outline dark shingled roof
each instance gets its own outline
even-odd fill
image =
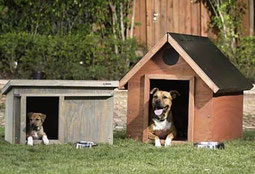
[[[228,59],[212,42],[211,40],[206,37],[197,36],[180,34],[172,33],[168,33],[185,51],[194,61],[204,72],[219,88],[218,92],[239,91],[248,90],[252,88],[252,85]]]

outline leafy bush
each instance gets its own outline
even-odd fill
[[[64,35],[83,31],[83,33],[87,33],[92,30],[93,26],[98,24],[103,21],[108,22],[110,17],[106,15],[108,2],[103,0],[75,0],[55,1],[33,0],[25,0],[21,1],[17,0],[0,0],[0,33],[13,32],[27,32],[35,34],[56,35]]]
[[[129,67],[127,61],[133,62],[137,59],[135,55],[136,43],[134,39],[128,39],[124,41],[115,39],[113,37],[109,37],[102,40],[101,37],[95,34],[85,35],[78,35],[54,36],[34,35],[26,33],[21,33],[17,34],[13,33],[9,33],[0,35],[0,60],[1,75],[4,79],[5,77],[18,78],[25,78],[27,79],[32,78],[32,74],[37,71],[44,72],[46,79],[118,79],[124,75],[128,71]],[[114,48],[117,45],[119,49],[119,54],[115,54]]]
[[[245,2],[236,0],[223,0],[221,1],[215,0],[202,1],[207,4],[212,13],[211,19],[212,25],[214,29],[218,30],[216,44],[230,60],[234,64],[235,64],[244,75],[252,81],[255,81],[255,56],[254,58],[255,50],[255,41],[254,37],[244,37],[243,35],[242,22],[243,16],[247,7]]]
[[[240,42],[240,46],[237,49],[237,53],[235,56],[237,61],[236,64],[237,66],[244,75],[252,81],[255,82],[255,36],[251,37],[245,37],[241,38]]]

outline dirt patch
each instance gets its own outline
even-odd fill
[[[255,129],[255,115],[244,115],[243,120],[243,128],[246,129]]]

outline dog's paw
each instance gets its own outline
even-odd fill
[[[30,135],[27,139],[27,145],[32,146],[33,146],[33,139]]]
[[[46,135],[45,134],[42,138],[44,144],[47,145],[49,144],[49,141]]]
[[[166,138],[165,143],[165,147],[171,146],[172,142],[170,138]]]
[[[161,144],[160,139],[155,139],[155,147],[161,147]]]

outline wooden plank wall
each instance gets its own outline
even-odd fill
[[[206,36],[215,36],[210,32],[209,27],[210,17],[207,9],[202,2],[197,2],[193,3],[189,0],[136,0],[135,15],[135,22],[139,24],[135,27],[134,34],[137,39],[142,43],[146,45],[150,49],[159,39],[163,37],[166,32],[173,32],[187,34]],[[248,16],[249,11],[248,8],[246,14],[244,17],[243,24],[247,35],[249,26],[248,25],[249,21]],[[249,0],[242,0],[247,2],[251,0]]]
[[[135,21],[140,24],[135,27],[135,35],[137,39],[141,42],[145,44],[150,48],[167,32],[172,32],[197,35],[202,35],[207,36],[208,24],[209,20],[209,16],[201,3],[193,3],[189,0],[184,0],[180,1],[176,0],[136,0],[136,8]],[[204,12],[206,14],[200,14]]]
[[[174,65],[170,66],[166,65],[161,58],[164,51],[168,46],[166,45],[151,59],[130,79],[128,83],[128,94],[127,133],[128,136],[142,141],[146,140],[145,134],[147,127],[144,127],[146,123],[147,119],[144,118],[144,108],[145,104],[144,97],[144,83],[145,81],[142,77],[145,75],[157,74],[158,75],[187,76],[195,77],[194,92],[194,123],[190,123],[189,125],[193,125],[193,135],[188,135],[195,141],[204,141],[209,140],[212,136],[211,122],[213,117],[212,116],[212,104],[213,94],[209,87],[203,81],[185,61],[181,56],[178,62]]]

